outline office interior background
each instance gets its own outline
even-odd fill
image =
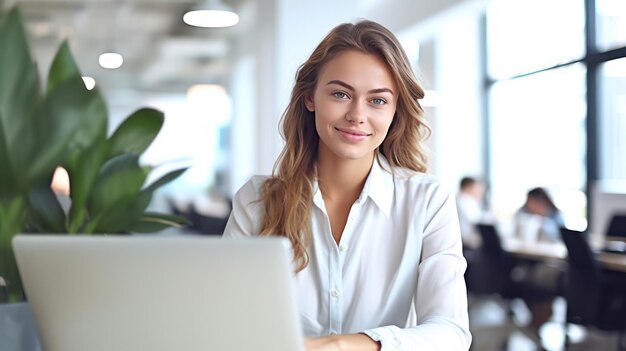
[[[227,216],[228,210],[218,199],[230,197],[252,174],[269,174],[282,145],[278,124],[289,97],[296,69],[333,26],[367,17],[388,27],[400,38],[427,93],[422,103],[433,131],[427,143],[431,153],[430,170],[454,191],[463,175],[482,177],[488,186],[485,203],[499,222],[506,223],[523,203],[528,189],[538,186],[547,188],[565,217],[567,227],[601,233],[611,212],[626,208],[626,2],[622,0],[392,0],[308,1],[276,0],[224,0],[218,1],[152,0],[2,0],[1,8],[20,7],[43,77],[61,40],[67,39],[83,75],[93,79],[108,103],[111,131],[134,110],[145,105],[165,111],[166,120],[161,133],[141,159],[145,164],[159,165],[153,177],[183,163],[191,167],[182,177],[160,190],[152,205],[161,209],[193,207],[211,216]],[[183,23],[182,17],[188,9],[230,6],[239,16],[239,23],[229,28],[196,28]],[[117,69],[102,68],[97,60],[103,52],[117,52],[123,56],[123,64]]]

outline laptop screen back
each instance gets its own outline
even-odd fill
[[[302,349],[303,345],[295,299],[293,270],[290,261],[290,244],[284,239],[275,238],[228,240],[213,237],[114,236],[104,237],[17,235],[13,242],[19,269],[35,317],[43,348],[48,351],[99,350],[255,350],[290,351]]]

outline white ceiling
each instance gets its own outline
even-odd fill
[[[246,24],[254,21],[253,14],[245,10],[246,0],[222,0],[240,13],[240,22],[236,27],[218,29],[190,27],[182,22],[183,13],[200,2],[186,0],[4,0],[5,9],[18,4],[33,43],[33,50],[43,74],[48,68],[54,54],[63,39],[68,38],[73,53],[83,75],[93,76],[101,90],[111,96],[120,91],[143,93],[183,93],[193,83],[226,83],[233,43]],[[114,70],[100,68],[97,57],[106,50],[113,50],[123,54],[124,62],[121,68]]]

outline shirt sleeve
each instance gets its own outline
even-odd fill
[[[417,319],[417,326],[402,329],[396,326],[385,326],[364,331],[370,338],[381,343],[381,351],[404,350],[427,350],[431,351],[468,350],[471,343],[467,306],[467,294],[464,278],[466,262],[462,254],[461,238],[454,197],[449,191],[442,190],[437,187],[431,194],[427,194],[430,198],[425,208],[417,208],[421,213],[415,213],[414,216],[423,218],[422,254],[418,270],[418,280],[414,302]]]
[[[261,177],[253,177],[239,189],[233,198],[233,207],[225,228],[223,235],[224,238],[238,238],[257,235],[259,233],[261,216],[263,212],[263,206],[260,200],[259,190],[263,180]]]

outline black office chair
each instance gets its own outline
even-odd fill
[[[568,250],[568,270],[565,296],[567,304],[566,323],[595,327],[601,330],[619,332],[618,349],[622,351],[626,349],[626,284],[618,278],[609,274],[603,270],[586,240],[582,232],[561,228],[561,236]],[[566,350],[569,345],[566,332]]]
[[[485,295],[496,294],[506,300],[509,300],[520,296],[520,290],[518,284],[512,280],[512,271],[515,265],[515,261],[502,247],[499,235],[495,227],[490,224],[477,224],[477,228],[482,240],[482,244],[479,250],[476,250],[474,257],[468,267],[469,273],[466,277],[469,292],[476,295]]]
[[[507,300],[518,298],[522,299],[531,310],[546,304],[550,304],[553,299],[562,293],[562,275],[561,270],[553,269],[541,269],[549,267],[547,263],[515,258],[503,249],[499,235],[495,226],[490,224],[478,224],[477,228],[482,238],[482,254],[484,262],[481,268],[485,274],[477,277],[479,287],[488,291],[496,292]],[[544,272],[541,276],[546,276],[547,272],[555,281],[545,282],[545,278],[539,279],[537,274],[539,271]]]

